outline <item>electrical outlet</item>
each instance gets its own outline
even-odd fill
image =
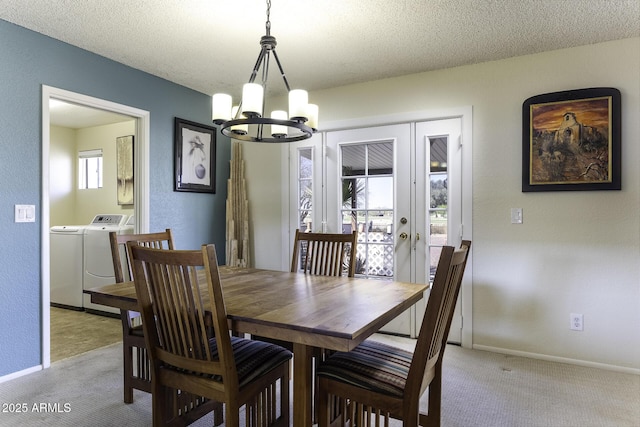
[[[583,314],[570,313],[570,329],[572,330],[579,331],[583,331]]]

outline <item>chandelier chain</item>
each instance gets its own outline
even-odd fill
[[[271,26],[270,17],[271,1],[269,0],[266,1],[267,7],[266,14],[267,18],[265,26],[266,26],[266,35],[269,36],[270,34],[270,30]]]

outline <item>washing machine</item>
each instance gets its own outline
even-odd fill
[[[85,226],[53,226],[50,230],[50,302],[52,306],[79,310],[83,310],[83,245]]]
[[[135,216],[131,215],[121,229],[121,234],[132,234],[136,231],[134,231],[135,227]]]
[[[126,225],[129,216],[122,214],[103,214],[95,216],[91,223],[84,228],[84,236],[83,288],[88,289],[114,283],[115,281],[112,258],[108,234],[112,231],[121,234],[131,228]],[[89,311],[106,313],[119,314],[119,310],[112,307],[105,306],[91,303],[91,296],[83,293],[83,305],[85,310]]]

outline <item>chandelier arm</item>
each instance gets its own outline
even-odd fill
[[[291,90],[289,84],[282,66],[278,56],[275,50],[275,48],[272,52],[277,64],[286,88],[288,92],[289,91]]]
[[[264,56],[263,64],[262,69],[262,84],[265,89],[265,94],[266,92],[266,88],[269,70],[270,57],[270,53],[271,52],[267,51]]]
[[[264,57],[262,68],[262,85],[263,89],[262,108],[262,115],[267,116],[268,114],[266,110],[267,86],[268,75],[269,71],[270,55],[270,50],[263,47],[266,51]],[[260,135],[262,132],[262,126],[259,127]]]
[[[249,81],[249,83],[253,83],[254,82],[261,64],[264,60],[265,53],[267,52],[267,47],[263,45],[259,54],[256,62],[251,74]]]

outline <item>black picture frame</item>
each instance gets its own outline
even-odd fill
[[[522,192],[551,191],[621,190],[621,96],[618,88],[600,87],[550,93],[534,96],[524,101],[522,109]]]
[[[174,121],[174,170],[175,176],[174,191],[186,192],[215,193],[216,137],[216,131],[214,127],[208,126],[176,117]]]

